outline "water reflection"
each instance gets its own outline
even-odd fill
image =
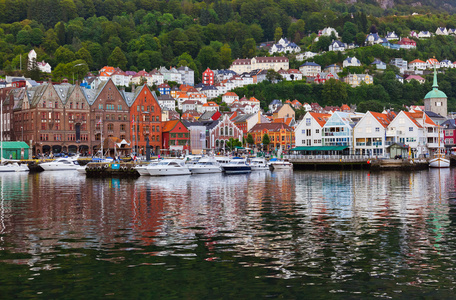
[[[220,174],[167,177],[141,177],[137,179],[88,179],[76,172],[46,172],[39,174],[16,174],[0,175],[0,260],[8,263],[29,265],[31,270],[50,270],[63,267],[59,256],[85,257],[88,251],[97,251],[93,259],[84,259],[86,268],[96,268],[101,261],[118,264],[115,272],[122,273],[126,267],[166,265],[175,275],[187,269],[184,261],[177,263],[167,259],[172,257],[197,261],[201,272],[209,272],[200,261],[210,262],[221,268],[227,264],[232,267],[220,276],[233,276],[228,272],[240,272],[246,267],[263,270],[260,276],[250,277],[251,284],[264,284],[268,278],[293,280],[298,278],[301,286],[325,286],[328,292],[345,294],[358,293],[374,296],[391,296],[399,290],[404,294],[411,286],[420,288],[435,287],[438,281],[441,289],[453,286],[453,258],[456,253],[454,183],[454,170],[437,169],[413,173],[392,172],[384,173],[352,172],[256,172],[244,175],[226,176]],[[363,290],[366,280],[372,284],[389,286],[380,293],[377,289]],[[10,257],[8,253],[25,254],[26,258]]]

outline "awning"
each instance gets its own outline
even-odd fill
[[[308,151],[312,152],[319,151],[342,151],[348,148],[348,146],[303,146],[299,147],[296,147],[291,149],[291,151]]]

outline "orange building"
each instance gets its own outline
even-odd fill
[[[248,131],[252,136],[255,142],[255,146],[259,149],[264,149],[267,151],[271,151],[280,149],[285,150],[289,150],[295,146],[295,137],[294,130],[289,126],[283,123],[259,123],[254,126]],[[266,133],[269,137],[270,143],[268,146],[262,144],[263,137]]]

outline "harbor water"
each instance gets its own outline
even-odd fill
[[[196,175],[169,177],[142,177],[135,179],[105,179],[88,178],[76,172],[45,172],[33,174],[0,174],[0,298],[129,299],[243,299],[279,298],[284,299],[428,298],[435,299],[454,298],[456,258],[456,197],[454,169],[433,169],[413,172],[323,171],[264,171],[241,175]]]

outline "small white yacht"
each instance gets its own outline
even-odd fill
[[[155,159],[146,164],[142,164],[138,165],[135,166],[135,170],[142,176],[148,176],[150,175],[148,169],[149,167],[157,165],[159,161],[157,160],[159,159]]]
[[[251,167],[247,162],[246,158],[234,157],[235,158],[231,159],[229,163],[222,166],[223,170],[226,174],[235,174],[250,173],[251,171]]]
[[[79,166],[78,161],[77,163],[77,158],[72,158],[66,157],[68,158],[59,158],[53,161],[49,162],[42,163],[38,164],[43,168],[44,171],[57,171],[72,170],[76,170]]]
[[[28,165],[26,164],[20,164],[16,162],[10,162],[12,163],[3,164],[5,163],[0,164],[0,172],[24,172],[29,171]]]
[[[189,168],[192,174],[214,173],[218,173],[222,172],[222,168],[215,158],[211,157],[207,156],[209,157],[204,157],[199,160],[198,163],[189,165]]]
[[[279,160],[276,158],[272,158],[269,162],[273,170],[290,169],[290,170],[293,169],[293,164],[290,162],[286,160]]]
[[[151,176],[160,176],[181,175],[190,175],[191,173],[188,167],[184,162],[183,160],[175,159],[163,159],[165,160],[161,160],[158,164],[151,166],[150,165],[147,169],[148,171]]]
[[[252,159],[250,163],[250,164],[252,171],[259,171],[266,170],[270,170],[270,166],[266,159],[262,157],[257,157],[253,159]]]
[[[231,158],[226,156],[215,156],[215,159],[221,166],[223,169],[223,166],[229,164],[231,160]]]

